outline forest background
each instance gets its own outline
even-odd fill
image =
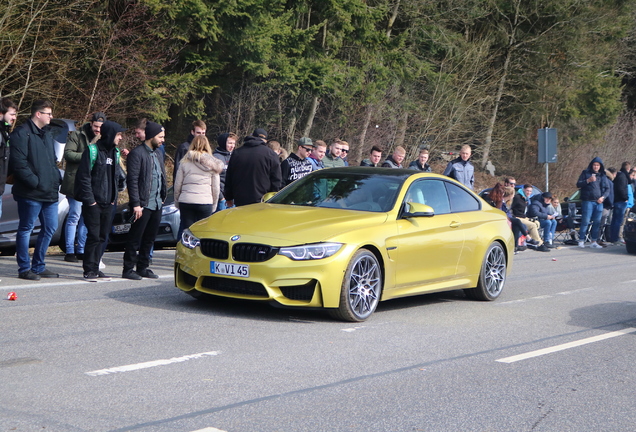
[[[231,131],[243,136],[261,126],[291,151],[301,135],[329,142],[338,137],[351,143],[350,161],[355,163],[366,157],[372,144],[384,147],[388,155],[397,144],[408,148],[407,161],[415,159],[420,144],[429,144],[437,173],[443,169],[442,155],[469,143],[473,148],[473,162],[480,172],[476,189],[491,186],[497,179],[483,173],[488,160],[495,164],[497,177],[509,175],[545,188],[545,167],[537,163],[537,129],[548,126],[559,129],[558,163],[550,164],[550,190],[564,196],[574,191],[577,177],[595,155],[617,169],[624,160],[636,163],[636,0],[173,0],[3,0],[0,11],[0,93],[18,102],[24,119],[33,100],[42,97],[53,100],[55,117],[85,121],[92,112],[103,111],[112,119],[131,127],[142,116],[166,125],[168,155],[186,138],[193,119],[205,120],[212,143],[219,132]]]

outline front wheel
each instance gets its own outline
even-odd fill
[[[382,273],[379,262],[373,253],[366,249],[360,249],[353,256],[346,270],[341,289],[339,308],[331,312],[336,318],[348,321],[359,322],[366,320],[375,310],[379,301],[382,290]]]
[[[487,250],[481,269],[477,287],[466,290],[466,294],[470,297],[478,300],[491,301],[499,297],[503,289],[505,282],[507,266],[506,254],[500,243],[494,241]]]

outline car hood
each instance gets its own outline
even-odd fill
[[[226,210],[216,213],[209,218],[194,224],[190,228],[193,234],[200,238],[210,237],[227,240],[231,237],[237,235],[241,236],[241,241],[248,242],[276,241],[276,246],[283,246],[313,243],[332,239],[341,234],[355,230],[380,225],[387,220],[388,214],[371,212],[349,210],[260,203]]]

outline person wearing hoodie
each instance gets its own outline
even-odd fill
[[[101,260],[103,251],[102,246],[112,225],[112,209],[116,205],[118,193],[118,181],[117,168],[119,156],[117,146],[125,129],[116,122],[105,120],[101,126],[100,137],[93,148],[87,148],[83,153],[77,170],[74,191],[75,198],[82,203],[82,212],[87,231],[87,237],[83,261],[84,279],[88,281],[110,280],[105,274],[99,270],[99,264]]]
[[[107,116],[99,111],[92,114],[91,119],[77,130],[69,133],[63,156],[66,162],[65,170],[60,192],[66,196],[69,206],[69,210],[65,227],[65,255],[64,260],[68,262],[78,262],[82,257],[84,253],[87,231],[82,215],[82,202],[74,198],[74,193],[76,174],[84,151],[90,143],[95,143],[100,137],[100,129]]]
[[[553,240],[556,230],[557,222],[551,204],[553,196],[550,192],[545,192],[532,198],[531,199],[531,203],[527,210],[528,216],[538,220],[543,231],[543,240],[548,248],[554,248]]]
[[[225,195],[228,207],[235,205],[240,206],[260,202],[264,194],[280,190],[282,182],[280,164],[278,156],[274,151],[267,146],[267,132],[260,128],[254,131],[252,135],[244,138],[242,146],[234,151],[228,165],[225,182]]]
[[[630,182],[630,177],[629,172],[631,168],[631,164],[626,161],[622,163],[620,171],[616,173],[613,183],[614,189],[614,196],[612,220],[611,219],[609,242],[614,243],[618,243],[621,237],[621,230],[628,205],[629,194],[628,193],[628,186]]]
[[[174,160],[173,175],[173,183],[174,183],[179,166],[182,159],[188,151],[191,143],[194,137],[198,135],[202,135],[205,136],[207,128],[205,123],[201,120],[195,120],[192,124],[192,128],[186,141],[178,146],[175,152]]]
[[[198,221],[213,214],[218,204],[220,193],[220,175],[224,166],[223,162],[212,155],[212,151],[208,139],[201,135],[193,138],[189,150],[182,160],[174,182],[174,193],[175,205],[180,211],[181,222],[177,239],[181,237],[183,230]]]
[[[235,133],[223,133],[217,137],[217,148],[215,148],[212,154],[224,164],[223,169],[220,175],[220,193],[217,208],[216,206],[216,211],[225,210],[227,207],[224,193],[225,187],[225,180],[227,168],[231,155],[235,148],[238,137]]]
[[[608,181],[605,174],[605,169],[601,158],[595,157],[588,166],[580,175],[576,185],[581,191],[581,221],[579,235],[579,247],[585,247],[585,240],[588,228],[591,221],[592,225],[590,236],[592,242],[590,248],[603,248],[597,242],[600,229],[600,223],[603,211],[603,202],[608,198],[610,193]]]

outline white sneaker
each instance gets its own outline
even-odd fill
[[[103,262],[103,260],[100,260],[99,265],[99,269],[101,270],[106,268],[106,266]]]
[[[580,241],[579,240],[578,245],[580,248],[585,248],[585,246],[584,241]]]
[[[590,246],[590,248],[602,249],[604,247],[600,245],[596,242],[592,242]]]

